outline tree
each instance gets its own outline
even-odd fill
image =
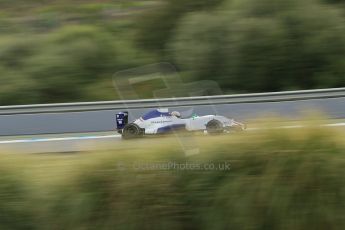
[[[345,27],[344,18],[338,10],[330,6],[326,6],[314,1],[300,2],[296,0],[288,1],[278,0],[264,0],[259,2],[252,0],[245,1],[234,1],[228,2],[218,9],[208,13],[192,13],[182,19],[175,36],[169,47],[176,61],[184,70],[188,71],[194,76],[200,79],[216,79],[225,90],[246,91],[272,91],[290,89],[300,89],[344,86],[345,66]]]
[[[113,46],[112,39],[107,33],[94,27],[75,26],[77,27],[71,27],[63,28],[50,35],[41,48],[41,52],[30,60],[30,75],[39,83],[38,90],[41,96],[42,100],[50,102],[59,102],[67,100],[83,100],[83,87],[90,84],[104,80],[104,75],[110,79],[114,71],[117,67],[117,58],[116,48]]]
[[[190,12],[199,11],[205,9],[211,9],[216,6],[220,4],[224,0],[187,0],[189,1],[181,0],[165,0],[160,7],[152,10],[148,13],[143,15],[138,21],[139,23],[137,36],[136,40],[140,47],[145,49],[151,51],[157,52],[161,54],[164,53],[166,44],[170,39],[173,36],[174,30],[178,24],[179,20],[185,15]]]

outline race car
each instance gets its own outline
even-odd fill
[[[245,125],[232,119],[217,115],[212,115],[200,116],[194,115],[188,118],[182,118],[178,111],[169,112],[168,109],[156,109],[148,112],[139,118],[128,124],[128,112],[121,112],[116,115],[117,131],[121,134],[124,139],[128,139],[142,137],[145,135],[153,135],[170,133],[174,131],[200,131],[209,134],[213,134],[228,133],[232,131],[242,131],[246,129]]]

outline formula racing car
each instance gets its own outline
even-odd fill
[[[217,115],[212,115],[200,116],[194,115],[189,118],[181,118],[180,113],[176,111],[170,112],[166,109],[156,109],[148,112],[144,115],[130,123],[128,123],[128,112],[121,112],[116,115],[117,131],[121,134],[124,139],[128,139],[140,137],[147,135],[163,134],[170,133],[174,131],[201,131],[208,134],[213,134],[228,133],[232,131],[242,131],[246,129],[245,125],[232,119]]]

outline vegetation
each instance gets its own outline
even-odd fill
[[[69,155],[14,155],[1,153],[0,158],[0,229],[45,229],[53,227],[68,229],[173,229],[181,228],[206,229],[341,229],[344,224],[345,183],[343,178],[345,173],[345,147],[343,143],[344,135],[333,130],[311,127],[306,129],[290,130],[274,130],[246,133],[242,135],[208,138],[202,137],[195,139],[200,151],[198,155],[186,156],[182,150],[179,141],[174,139],[154,139],[143,142],[136,141],[136,149],[130,148],[133,143],[128,140],[123,151],[102,151]],[[219,166],[229,164],[230,168]]]
[[[0,5],[0,105],[61,102],[108,100],[119,99],[118,95],[112,83],[112,76],[119,71],[153,63],[170,62],[179,70],[184,82],[200,80],[215,80],[225,93],[272,91],[295,89],[304,89],[345,86],[345,13],[344,0],[309,0],[301,1],[265,0],[260,2],[253,0],[154,0],[119,0],[87,1],[25,0],[1,0]],[[150,95],[150,82],[146,82],[147,86],[140,87],[138,95]]]
[[[344,86],[344,79],[345,67],[344,63],[345,43],[344,11],[330,6],[323,5],[314,1],[304,1],[292,0],[287,2],[282,0],[274,1],[249,1],[235,0],[225,4],[219,11],[197,13],[186,16],[180,24],[177,34],[172,45],[172,49],[178,62],[187,70],[191,71],[195,76],[203,79],[212,77],[220,82],[225,89],[254,92],[259,91],[277,91],[291,89],[303,89]]]

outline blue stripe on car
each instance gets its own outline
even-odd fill
[[[143,120],[146,120],[158,117],[165,116],[170,116],[172,115],[168,112],[161,112],[157,110],[153,110],[151,111],[150,111],[144,115],[142,117]]]

